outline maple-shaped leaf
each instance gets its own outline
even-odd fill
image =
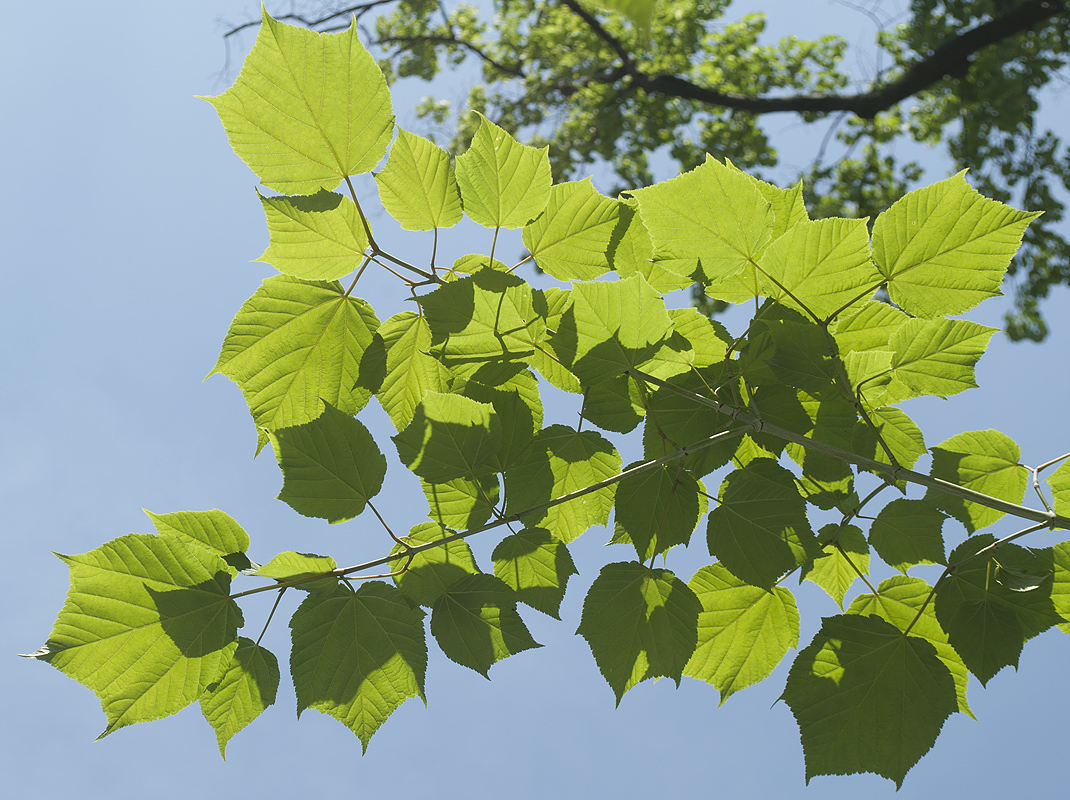
[[[690,271],[694,270],[693,264],[688,274],[678,274],[654,259],[653,246],[648,232],[634,204],[622,202],[618,208],[620,216],[611,240],[607,255],[612,268],[623,277],[630,277],[637,274],[643,276],[652,287],[663,293],[687,287],[693,283]],[[669,266],[688,263],[670,261]]]
[[[340,588],[333,594],[312,593],[301,603],[290,621],[292,644],[290,666],[296,692],[298,715],[308,708],[313,708],[340,721],[357,735],[365,752],[371,737],[395,709],[411,696],[423,699],[427,656],[422,610],[410,605],[397,589],[380,581],[366,581],[355,592]]]
[[[551,173],[547,148],[539,149],[521,144],[504,130],[480,114],[480,124],[467,151],[456,158],[456,173],[465,212],[472,220],[485,227],[520,228],[538,216],[545,208],[551,192]]]
[[[505,537],[495,548],[492,554],[495,575],[509,586],[516,594],[516,599],[559,620],[559,611],[569,577],[578,573],[566,544],[554,539],[545,528],[526,528],[518,533]]]
[[[464,578],[448,587],[433,604],[430,630],[445,654],[456,663],[467,666],[487,678],[490,666],[505,658],[525,650],[541,646],[532,637],[516,609],[517,598],[512,589],[496,576],[477,574]]]
[[[668,677],[678,684],[698,641],[698,620],[702,607],[700,601],[686,584],[668,570],[649,568],[636,562],[619,562],[605,565],[592,585],[585,599],[578,633],[588,642],[600,671],[614,692],[618,705],[626,691],[648,678]]]
[[[216,108],[233,148],[266,187],[288,194],[312,194],[321,189],[333,189],[347,176],[369,171],[384,157],[393,131],[393,116],[389,91],[383,74],[358,37],[355,18],[350,28],[338,34],[321,34],[303,27],[287,25],[270,17],[264,9],[261,30],[234,84],[224,94],[206,99]]]
[[[233,736],[248,725],[269,706],[274,704],[280,679],[278,662],[274,654],[246,637],[239,637],[238,646],[218,679],[210,685],[200,699],[200,707],[205,718],[215,731],[221,755],[225,758],[226,745]]]
[[[594,280],[609,270],[610,266],[607,254],[611,243],[611,238],[620,216],[620,203],[599,193],[588,178],[583,181],[567,182],[553,186],[546,208],[542,214],[524,227],[522,238],[523,242],[539,267],[559,280]]]
[[[699,482],[678,463],[665,465],[626,477],[618,484],[615,503],[615,520],[618,533],[614,540],[619,542],[621,533],[635,546],[638,558],[645,561],[678,545],[687,545],[702,515],[706,513],[708,502]]]
[[[322,191],[314,195],[289,197],[260,197],[266,216],[270,238],[268,248],[257,260],[268,263],[283,273],[306,280],[330,281],[339,279],[359,268],[364,261],[364,252],[368,245],[367,233],[356,205],[349,198],[327,191]]]
[[[957,709],[955,682],[930,642],[903,633],[878,616],[836,616],[825,618],[815,639],[799,653],[790,671],[783,697],[800,726],[807,782],[816,775],[840,775],[870,772],[891,779],[900,787],[907,772],[932,747],[947,717]]]
[[[734,693],[766,678],[780,662],[788,650],[797,646],[799,634],[799,615],[794,597],[786,588],[778,587],[768,590],[743,583],[720,564],[713,564],[697,571],[688,584],[703,606],[699,616],[697,646],[686,667],[684,675],[711,683],[721,693],[721,704]]]
[[[461,199],[455,175],[447,153],[429,140],[399,128],[385,167],[375,177],[383,207],[405,230],[418,231],[453,227],[462,217]]]
[[[128,534],[81,555],[59,557],[69,566],[71,583],[65,603],[45,644],[32,657],[45,661],[97,694],[108,722],[102,737],[124,726],[170,716],[196,700],[221,673],[237,646],[237,629],[244,623],[240,609],[229,597],[231,570],[225,561],[201,546],[188,546],[175,535]]]
[[[270,433],[284,481],[279,497],[301,515],[326,519],[332,523],[344,522],[361,514],[367,502],[380,491],[386,470],[386,461],[370,432],[360,421],[326,403],[324,411],[317,419],[304,425],[281,429]]]
[[[221,557],[237,572],[253,566],[246,554],[250,544],[249,536],[233,518],[221,510],[176,512],[165,514],[157,514],[143,509],[152,521],[158,533],[175,535],[186,543],[203,547]]]

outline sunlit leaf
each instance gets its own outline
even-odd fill
[[[364,252],[368,245],[367,234],[356,206],[349,198],[327,191],[322,191],[314,195],[289,197],[260,197],[266,216],[270,238],[267,250],[256,260],[268,263],[283,273],[306,280],[330,281],[339,279],[359,268],[364,260]]]
[[[824,555],[804,566],[801,577],[816,584],[826,591],[842,609],[844,596],[860,575],[869,575],[870,547],[862,531],[854,525],[828,524],[821,529],[818,536]]]
[[[905,573],[908,568],[920,564],[946,564],[944,544],[941,529],[945,516],[931,500],[918,500],[898,499],[892,501],[881,510],[870,526],[869,542],[880,557],[889,565]]]
[[[269,706],[274,704],[280,679],[278,662],[274,654],[246,637],[239,637],[238,646],[219,678],[209,686],[200,699],[200,705],[203,715],[215,731],[221,755],[225,757],[226,745],[232,737],[249,724]]]
[[[501,445],[500,428],[493,406],[458,395],[429,392],[420,402],[409,425],[393,437],[401,462],[424,480],[442,483],[457,478],[474,478],[495,471],[491,459]]]
[[[194,544],[205,548],[221,557],[237,571],[250,567],[251,563],[245,554],[250,545],[249,536],[233,518],[220,510],[175,512],[166,514],[158,514],[145,510],[158,533],[175,535],[188,544]]]
[[[538,266],[552,276],[561,280],[594,280],[610,269],[607,257],[611,237],[620,215],[618,202],[598,193],[589,180],[582,181],[559,184],[552,188],[547,206],[540,216],[524,227],[522,240]]]
[[[385,168],[375,176],[383,208],[406,230],[417,231],[451,227],[459,222],[462,216],[461,200],[455,176],[447,153],[429,140],[399,128],[397,138],[393,144]]]
[[[994,430],[961,433],[932,448],[933,456],[932,475],[1002,500],[1017,504],[1023,501],[1028,481],[1028,472],[1019,462],[1020,450],[1016,443],[1006,435]],[[971,533],[982,529],[1002,518],[1006,513],[940,492],[930,491],[931,495],[937,506],[963,523]]]
[[[429,607],[451,586],[466,577],[480,572],[469,545],[463,539],[456,539],[444,544],[430,547],[414,554],[411,562],[403,558],[392,561],[396,569],[408,567],[394,577],[395,584],[407,598],[418,605]],[[407,536],[402,537],[403,545],[396,545],[391,551],[392,556],[405,552],[405,545],[412,547],[432,544],[451,536],[451,532],[434,522],[426,522],[413,527]]]

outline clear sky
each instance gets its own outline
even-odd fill
[[[357,738],[336,722],[312,710],[295,721],[293,692],[285,670],[277,704],[231,742],[225,764],[197,707],[93,742],[105,723],[93,693],[43,664],[14,657],[44,643],[67,589],[67,570],[50,552],[80,553],[127,532],[152,530],[141,508],[159,512],[220,508],[234,516],[253,537],[252,556],[262,562],[286,548],[329,554],[345,565],[383,553],[386,537],[360,519],[337,527],[303,519],[275,498],[282,481],[270,452],[253,461],[255,434],[239,390],[220,376],[204,382],[234,312],[273,270],[256,259],[268,239],[252,174],[233,153],[211,106],[193,96],[219,93],[223,51],[217,18],[245,19],[256,7],[239,1],[61,3],[9,6],[0,63],[5,101],[3,144],[6,190],[0,198],[6,307],[0,318],[0,500],[5,571],[0,597],[0,783],[6,796],[125,798],[318,796],[505,797],[671,796],[877,798],[893,796],[894,784],[872,776],[816,779],[805,789],[797,726],[779,696],[792,654],[770,679],[719,706],[716,690],[696,681],[645,683],[627,694],[618,709],[583,640],[574,635],[585,590],[606,560],[605,531],[591,530],[573,549],[581,573],[570,586],[559,623],[532,611],[524,616],[542,647],[495,665],[490,683],[432,649],[427,680],[428,708],[410,700],[378,732],[363,759]],[[1064,677],[1070,638],[1053,630],[1025,646],[1019,674],[1004,669],[985,689],[973,681],[969,698],[979,722],[954,714],[934,749],[906,778],[905,797],[1055,795],[1065,783],[1064,717],[1070,712]],[[948,401],[918,402],[908,407],[932,446],[964,430],[998,428],[1019,442],[1025,463],[1036,464],[1070,450],[1066,410],[1070,293],[1062,289],[1045,306],[1052,332],[1045,345],[1011,345],[999,334],[977,370],[980,388]],[[385,446],[392,468],[381,507],[399,529],[420,522],[423,502],[414,480]],[[808,583],[799,589],[805,644],[836,605]],[[362,278],[362,292],[384,320],[401,307],[391,283]],[[786,9],[809,18],[847,13],[827,0],[779,1],[765,4],[772,16]],[[288,653],[286,615],[277,616],[264,641],[285,666]],[[1070,131],[1070,89],[1049,95],[1045,113]],[[689,551],[668,563],[685,578],[705,560],[700,535]],[[245,606],[246,636],[258,633],[270,607],[262,594]],[[969,318],[998,327],[1005,304],[993,299]],[[360,416],[381,437],[390,424],[374,402]],[[422,91],[418,87],[395,101],[403,124]],[[389,220],[374,214],[373,226],[391,241]],[[963,532],[949,522],[944,536],[956,543]],[[475,543],[485,569],[490,545]],[[1015,522],[1003,521],[993,532],[1010,533]],[[365,180],[361,189],[375,206],[374,191]]]

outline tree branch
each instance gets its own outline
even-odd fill
[[[322,17],[310,19],[300,14],[290,14],[274,17],[280,21],[290,21],[297,22],[311,29],[316,29],[331,21],[350,14],[356,15],[358,19],[375,7],[392,3],[398,0],[369,0],[366,2],[355,4]],[[228,38],[248,28],[261,25],[262,20],[257,19],[233,27],[223,34],[223,39]]]
[[[510,66],[499,62],[476,45],[454,36],[396,36],[388,37],[369,43],[379,46],[384,46],[392,44],[425,43],[452,45],[463,47],[502,73],[518,78],[524,78],[525,74],[519,64]]]

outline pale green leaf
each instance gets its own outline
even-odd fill
[[[69,566],[71,582],[66,601],[44,646],[32,654],[95,692],[108,721],[102,737],[128,725],[170,716],[193,702],[216,680],[237,647],[237,630],[243,623],[241,611],[229,597],[231,572],[225,561],[201,546],[188,547],[181,538],[171,535],[128,534],[81,555],[59,557]]]
[[[537,379],[530,371],[524,371],[492,386],[470,380],[454,390],[479,402],[492,404],[498,419],[502,443],[492,460],[495,471],[505,472],[524,454],[534,435],[542,427],[544,412]]]
[[[430,607],[449,587],[468,576],[480,573],[469,545],[462,539],[457,539],[444,544],[429,547],[413,554],[412,562],[402,558],[392,561],[396,569],[408,564],[407,569],[394,577],[395,584],[407,598],[418,605]],[[406,546],[411,547],[430,545],[450,536],[451,532],[434,522],[426,522],[413,527],[407,536],[402,537],[403,545],[395,545],[390,555],[404,554]]]
[[[792,593],[781,586],[768,590],[744,584],[720,564],[713,564],[697,571],[688,584],[703,606],[698,621],[698,644],[683,674],[712,684],[721,693],[721,704],[736,692],[765,679],[780,662],[788,650],[797,646],[799,635],[799,613]]]
[[[465,212],[472,220],[485,227],[520,228],[538,216],[546,206],[551,193],[551,173],[547,148],[539,149],[521,144],[501,128],[480,114],[480,123],[469,149],[456,159],[456,173]]]
[[[887,407],[869,411],[868,416],[874,428],[862,422],[856,426],[852,452],[884,463],[892,464],[888,454],[877,438],[878,434],[899,465],[908,468],[913,468],[919,458],[927,452],[922,433],[915,423],[899,408]]]
[[[1056,513],[1065,516],[1070,516],[1070,459],[1061,464],[1048,479],[1048,484],[1052,492],[1054,509]]]
[[[804,564],[821,553],[806,515],[805,504],[796,487],[792,474],[771,459],[755,458],[744,467],[729,474],[721,485],[717,507],[709,513],[707,534],[710,554],[717,558],[737,577],[754,586],[769,588],[786,572]]]
[[[916,396],[933,395],[945,398],[976,386],[974,366],[984,353],[990,339],[996,329],[965,320],[941,319],[927,320],[917,319],[908,320],[893,333],[889,341],[889,347],[895,354],[892,364],[892,381],[883,394],[872,398],[876,405],[890,405]]]
[[[297,697],[298,715],[308,708],[313,708],[340,721],[357,735],[365,752],[370,738],[396,708],[411,696],[423,699],[427,657],[422,610],[411,606],[395,588],[379,581],[362,582],[356,592],[340,588],[332,595],[310,594],[295,612],[290,622],[292,642],[290,665]]]
[[[1039,213],[1021,212],[994,200],[983,197],[970,187],[961,172],[954,177],[911,192],[878,217],[873,228],[873,256],[887,282],[891,300],[911,315],[926,318],[955,315],[967,311],[988,297],[1000,295],[999,288],[1008,265],[1021,244],[1026,227]]]
[[[630,18],[635,24],[642,35],[649,35],[651,23],[657,0],[585,0],[588,5],[618,12]]]
[[[909,318],[905,313],[888,304],[873,300],[869,300],[852,307],[841,314],[829,328],[837,344],[839,354],[843,357],[854,351],[883,350],[891,350],[888,344],[891,337]]]
[[[561,425],[553,425],[542,430],[535,437],[524,458],[506,476],[507,515],[522,513],[524,525],[545,527],[557,539],[567,544],[593,526],[606,524],[613,505],[615,485],[610,485],[544,510],[525,512],[614,476],[620,471],[622,460],[613,445],[594,431],[580,431]]]
[[[332,557],[286,551],[276,555],[267,563],[248,573],[255,576],[272,578],[280,582],[285,582],[333,571],[338,565]],[[311,591],[332,592],[338,587],[338,578],[328,577],[299,584],[295,588]]]
[[[883,507],[871,525],[869,533],[869,542],[880,557],[890,566],[905,573],[910,567],[920,564],[946,564],[945,548],[941,530],[945,516],[930,499],[917,500],[895,499]]]
[[[957,709],[955,682],[931,643],[903,633],[877,616],[837,616],[825,618],[817,636],[795,659],[782,697],[791,709],[800,727],[807,781],[817,775],[840,775],[870,772],[891,779],[899,786],[912,766],[932,747],[947,717]]]
[[[492,555],[495,576],[504,582],[516,593],[516,600],[560,620],[559,612],[569,577],[577,573],[575,565],[566,545],[555,539],[543,528],[526,528],[520,532],[506,537],[495,547]]]
[[[666,268],[654,260],[652,242],[638,212],[628,205],[621,203],[619,207],[620,218],[613,234],[608,252],[608,257],[613,269],[623,277],[629,277],[637,274],[642,275],[653,288],[660,292],[665,293],[690,286],[693,282],[691,275],[681,275]]]
[[[327,404],[322,415],[308,424],[272,431],[271,438],[284,479],[283,487],[278,497],[304,516],[324,518],[333,524],[351,519],[363,512],[366,503],[380,491],[386,470],[386,461],[370,432],[359,420]]]
[[[668,312],[676,333],[681,335],[691,345],[691,366],[700,369],[722,363],[726,356],[728,348],[733,342],[732,337],[721,323],[711,319],[694,308],[669,309]]]
[[[457,478],[441,483],[433,483],[421,479],[421,485],[429,507],[429,516],[445,527],[461,530],[477,527],[488,521],[499,500],[499,480],[497,475],[483,475],[477,479]]]
[[[234,84],[224,94],[207,99],[216,108],[234,150],[267,187],[286,194],[313,194],[319,189],[334,189],[346,176],[370,171],[384,157],[392,135],[393,117],[389,90],[380,69],[358,38],[355,20],[344,33],[320,34],[303,27],[291,26],[272,19],[264,10],[261,30]]]
[[[430,627],[431,632],[446,656],[457,663],[472,669],[485,677],[493,664],[519,652],[541,646],[532,637],[516,609],[516,597],[512,589],[497,577],[483,574],[469,576],[450,586],[434,603]]]
[[[372,392],[358,384],[362,371],[362,360],[379,325],[372,308],[361,299],[346,296],[340,283],[306,282],[286,275],[267,279],[234,317],[212,374],[220,373],[239,384],[257,427],[272,430],[300,425],[319,417],[325,402],[353,415],[366,404]]]
[[[692,590],[669,570],[649,568],[634,562],[621,562],[605,565],[592,585],[585,599],[578,633],[588,642],[600,671],[613,690],[618,704],[626,691],[648,678],[669,677],[678,685],[684,670],[698,643],[698,619],[703,607]]]
[[[1070,542],[1061,542],[1051,548],[1053,571],[1053,581],[1051,591],[1051,600],[1056,611],[1062,619],[1058,624],[1059,629],[1065,633],[1070,634]]]
[[[252,565],[246,554],[250,544],[249,536],[233,518],[220,510],[175,512],[167,514],[157,514],[143,509],[152,521],[157,532],[176,536],[188,544],[194,544],[207,549],[222,558],[236,570],[246,569]]]
[[[382,206],[405,230],[419,231],[451,227],[459,222],[462,216],[461,199],[455,176],[447,153],[429,140],[399,128],[385,167],[375,177]]]
[[[221,755],[225,758],[226,745],[232,737],[249,724],[269,706],[274,704],[280,679],[280,673],[277,659],[271,652],[246,637],[239,637],[238,646],[224,672],[201,696],[200,703],[202,714],[215,731]]]
[[[402,463],[425,481],[442,483],[458,478],[474,478],[496,471],[491,459],[499,450],[501,442],[500,427],[493,406],[460,395],[431,392],[427,393],[416,408],[412,420],[406,428],[392,437]]]
[[[933,456],[931,475],[1011,503],[1020,504],[1024,498],[1028,480],[1028,470],[1018,462],[1022,453],[1016,443],[1006,435],[994,430],[961,433],[932,448]],[[937,506],[964,524],[970,534],[988,526],[1005,516],[1003,512],[943,493],[929,490]]]
[[[267,250],[256,260],[269,263],[281,272],[305,280],[331,281],[339,279],[359,268],[364,261],[364,252],[368,245],[367,233],[356,206],[349,198],[326,190],[310,196],[296,196],[260,197],[266,216],[270,238]]]
[[[870,548],[862,531],[854,525],[842,525],[833,523],[822,527],[818,537],[824,554],[803,567],[801,578],[815,583],[827,592],[842,610],[844,597],[859,575],[869,576]]]
[[[552,188],[547,206],[541,215],[524,227],[522,240],[538,266],[552,276],[561,280],[594,280],[609,270],[608,252],[612,235],[620,217],[620,203],[597,192],[589,178],[583,181],[558,184]]]

